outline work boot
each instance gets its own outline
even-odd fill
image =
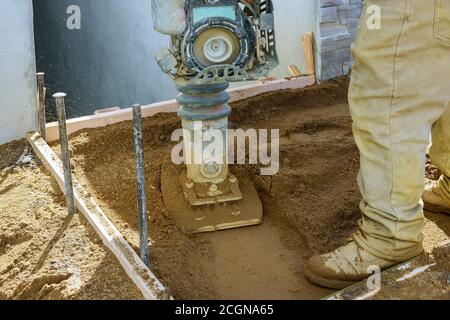
[[[439,181],[437,181],[426,179],[425,186],[425,190],[423,194],[422,198],[425,204],[424,209],[428,211],[440,213],[445,213],[450,214],[450,203],[444,196],[440,190],[439,185]]]
[[[308,262],[304,270],[305,276],[312,282],[321,286],[333,289],[344,289],[373,275],[374,271],[374,267],[378,267],[381,272],[400,263],[395,262],[376,257],[357,245],[355,241],[351,241],[346,245],[337,249],[330,253],[312,257]]]

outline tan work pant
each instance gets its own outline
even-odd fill
[[[402,261],[422,253],[422,231],[424,224],[422,194],[424,190],[425,157],[431,130],[433,143],[431,150],[432,161],[444,172],[439,186],[450,201],[450,4],[450,0],[366,0],[354,51],[355,64],[352,71],[349,99],[352,117],[354,121],[354,136],[361,153],[361,168],[358,179],[363,199],[361,206],[363,215],[359,230],[354,237],[357,243],[376,256],[393,261]],[[373,14],[377,14],[377,5],[380,10],[381,25],[377,26]]]

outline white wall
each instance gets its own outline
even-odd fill
[[[36,113],[36,86],[33,26],[33,13],[31,0],[0,0],[0,7],[0,125],[0,144],[19,139],[24,138],[28,131],[36,130],[37,126]]]
[[[280,66],[275,70],[274,75],[279,77],[283,77],[287,76],[287,69],[289,64],[294,64],[301,69],[301,71],[306,72],[306,67],[304,57],[304,52],[301,40],[302,34],[306,32],[315,32],[317,27],[316,0],[274,0],[274,4],[276,12],[276,29],[278,42],[277,47],[280,60]]]

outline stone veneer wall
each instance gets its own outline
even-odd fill
[[[319,80],[323,81],[338,77],[347,74],[352,64],[352,58],[351,47],[354,41],[362,11],[363,4],[363,0],[319,0],[319,36],[317,37]]]

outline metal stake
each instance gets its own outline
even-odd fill
[[[46,139],[46,124],[45,97],[44,78],[45,74],[43,73],[37,73],[37,77],[38,99],[38,124],[39,132],[41,136],[45,141]]]
[[[57,93],[53,95],[55,99],[58,116],[60,142],[64,174],[65,193],[68,210],[69,215],[74,215],[76,212],[74,197],[73,187],[71,166],[70,161],[70,155],[67,132],[66,124],[66,120],[65,105],[64,99],[67,95],[64,93]]]
[[[133,105],[134,133],[135,158],[136,162],[136,176],[137,182],[138,204],[139,224],[140,240],[140,255],[143,262],[150,267],[148,243],[148,217],[146,199],[145,177],[144,162],[144,155],[142,141],[142,134],[141,105]]]

